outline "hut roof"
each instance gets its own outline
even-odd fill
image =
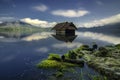
[[[62,22],[64,23],[59,23],[55,25],[52,29],[53,30],[63,30],[67,29],[76,30],[77,29],[75,25],[71,22]]]

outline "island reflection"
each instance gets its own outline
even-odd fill
[[[68,43],[68,42],[71,43],[76,39],[77,35],[59,35],[55,34],[57,35],[53,34],[52,36],[56,39],[60,41],[62,41]]]

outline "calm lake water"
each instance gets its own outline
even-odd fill
[[[46,32],[36,33],[24,35],[13,33],[0,33],[0,80],[47,80],[48,78],[55,70],[50,70],[38,69],[36,66],[37,63],[46,58],[51,53],[63,54],[67,52],[68,50],[76,48],[83,44],[87,44],[87,45],[91,46],[93,42],[95,42],[100,46],[115,44],[116,44],[120,43],[120,38],[119,36],[107,35],[101,33],[85,32],[78,32],[80,31],[76,32],[76,36],[71,36],[73,37],[68,36],[67,38],[64,36],[58,36],[52,35],[55,33],[50,32]],[[90,80],[87,75],[88,73],[94,75],[99,75],[97,72],[90,68],[85,64],[86,65],[82,68],[77,68],[76,66],[75,70],[77,70],[77,72],[72,74],[73,73],[66,73],[66,76],[71,79],[68,80],[76,80],[80,79],[79,75],[80,77],[81,72],[83,72],[83,78],[86,80]]]

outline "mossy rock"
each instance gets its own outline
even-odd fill
[[[63,72],[57,71],[59,72],[57,72],[54,74],[56,78],[58,78],[64,76]]]
[[[78,54],[78,57],[81,58],[82,58],[84,54]]]
[[[73,67],[77,65],[75,64],[69,63],[60,61],[52,60],[44,60],[39,63],[37,65],[38,68],[58,68],[58,69],[62,68]]]
[[[120,44],[118,44],[114,46],[117,48],[120,49]]]
[[[72,50],[68,52],[68,55],[69,59],[76,59],[77,58],[77,54]]]
[[[103,76],[105,77],[97,76],[92,76],[92,79],[95,80],[108,80],[107,77]]]
[[[65,55],[64,53],[65,59],[69,59],[69,53],[66,53]]]
[[[61,59],[60,55],[58,54],[51,53],[50,55],[49,53],[48,59],[51,60],[55,60],[60,61]]]
[[[98,49],[99,50],[93,53],[95,56],[102,57],[106,57],[110,56],[109,51],[109,50],[104,47],[101,47]]]
[[[44,60],[37,64],[37,67],[42,68],[52,68],[50,67],[54,68],[62,66],[61,65],[58,61],[52,60]]]
[[[89,46],[87,45],[83,45],[79,47],[79,50],[89,50]]]

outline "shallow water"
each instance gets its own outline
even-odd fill
[[[67,38],[68,39],[62,37],[62,41],[59,35],[58,39],[51,35],[55,33],[49,32],[40,32],[42,33],[38,33],[28,34],[26,35],[21,37],[21,35],[17,35],[17,37],[12,36],[8,37],[4,36],[5,35],[0,35],[0,80],[44,80],[48,79],[48,75],[49,76],[56,70],[50,70],[38,69],[35,65],[40,61],[46,58],[49,54],[50,53],[54,53],[61,54],[61,55],[65,53],[69,50],[75,48],[76,48],[83,44],[86,44],[91,46],[93,42],[95,42],[100,46],[115,44],[116,44],[120,43],[120,37],[111,36],[109,35],[105,35],[100,33],[84,32],[76,32],[77,37],[73,37],[72,41]],[[83,79],[88,80],[90,80],[87,76],[88,73],[94,75],[99,75],[97,72],[85,65],[83,68],[76,68],[74,69],[78,72],[74,73],[70,73],[65,76],[67,76],[71,78],[71,80],[75,80],[80,79],[81,70],[83,74]],[[72,78],[71,76],[72,74]]]

